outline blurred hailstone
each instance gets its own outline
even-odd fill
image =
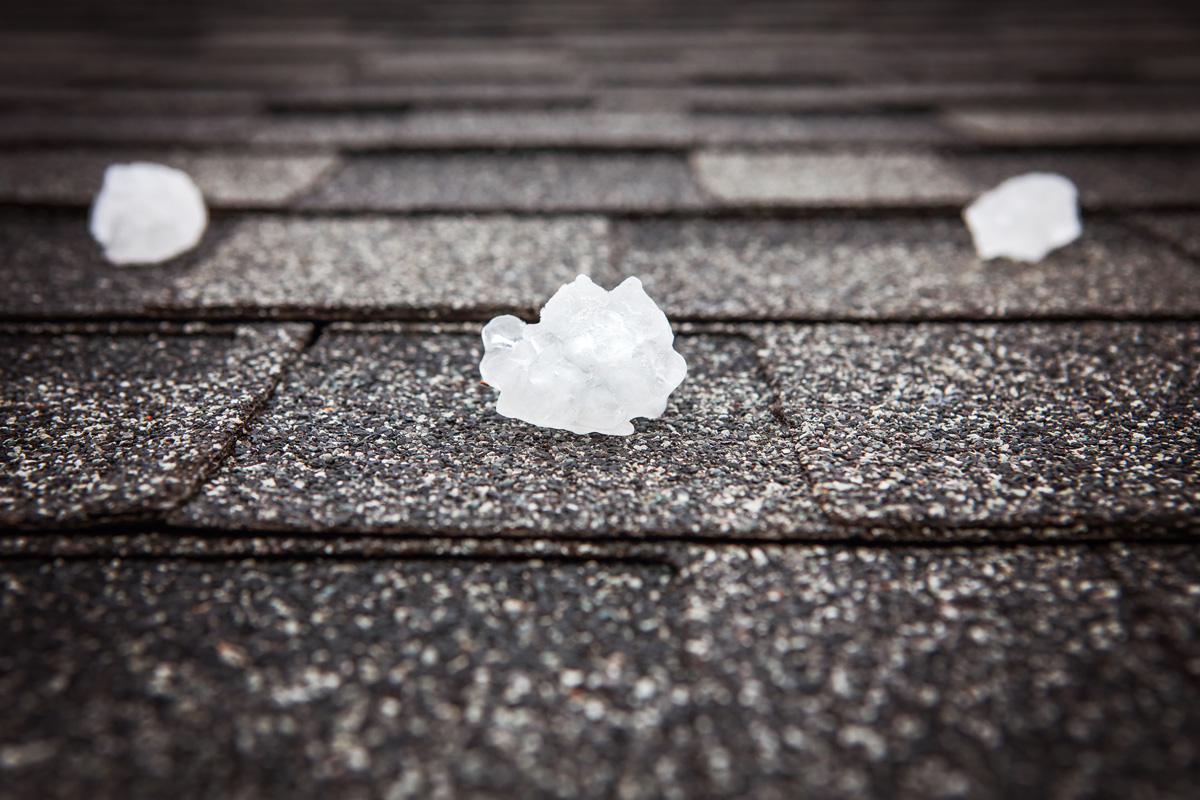
[[[544,427],[564,429],[576,433],[633,434],[633,417],[657,418],[665,409],[668,397],[688,372],[684,358],[672,348],[673,333],[665,315],[645,292],[638,278],[629,277],[610,293],[583,275],[560,288],[542,309],[539,324],[528,325],[511,314],[495,318],[482,329],[485,353],[479,369],[485,382],[501,391],[496,406],[500,414]]]
[[[1076,186],[1067,178],[1058,174],[1034,172],[1011,178],[984,193],[968,206],[963,213],[979,257],[985,259],[1005,257],[1018,261],[1033,262],[1039,261],[1052,251],[1077,239],[1082,231],[1080,220]]]
[[[208,222],[207,210],[200,190],[187,174],[179,170],[155,163],[137,162],[126,164],[112,164],[106,170],[102,187],[92,206],[89,225],[92,236],[104,247],[106,259],[116,265],[144,265],[161,263],[191,249],[199,243]]]

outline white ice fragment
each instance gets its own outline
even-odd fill
[[[136,162],[127,164],[112,164],[106,170],[102,187],[92,206],[89,225],[92,236],[105,248],[105,256],[111,263],[119,265],[140,265],[161,263],[191,249],[200,241],[209,219],[201,191],[185,172],[156,163]]]
[[[498,413],[543,427],[558,428],[576,433],[633,434],[632,417],[657,418],[665,409],[669,395],[683,380],[688,370],[684,358],[672,348],[673,333],[665,315],[644,290],[638,277],[629,277],[610,293],[581,274],[574,282],[561,287],[541,310],[540,323],[529,325],[509,314],[492,319],[482,331],[485,353],[479,369],[485,382],[501,391],[497,403]]]
[[[1006,257],[1019,261],[1038,262],[1052,251],[1077,239],[1082,232],[1075,184],[1067,178],[1059,174],[1034,172],[1008,179],[980,196],[965,209],[963,215],[972,235],[977,253],[983,259]]]

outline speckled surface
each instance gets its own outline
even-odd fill
[[[1112,223],[1088,222],[1083,239],[1036,264],[1019,264],[1006,260],[983,262],[976,257],[967,229],[960,221],[908,220],[900,221],[812,221],[784,222],[710,221],[622,223],[616,227],[616,268],[624,275],[637,275],[672,317],[748,319],[920,319],[965,317],[1112,316],[1194,315],[1200,312],[1200,267],[1162,245]]]
[[[584,273],[611,289],[616,283],[609,269],[609,223],[601,217],[518,218],[514,217],[463,217],[315,219],[266,216],[243,217],[225,241],[175,284],[172,302],[182,310],[200,309],[250,312],[412,314],[471,314],[485,317],[498,310],[534,313],[563,284]]]
[[[69,329],[46,328],[34,333],[0,328],[0,444],[3,448],[3,469],[0,473],[0,525],[8,527],[52,527],[149,516],[181,502],[218,460],[263,402],[281,372],[311,332],[305,325],[210,328],[195,324],[185,328],[169,326],[124,326]]]
[[[81,213],[53,214],[8,213],[0,216],[0,252],[3,256],[0,272],[6,287],[0,294],[0,313],[6,317],[73,316],[121,316],[141,313],[156,302],[165,302],[173,279],[190,263],[187,257],[176,259],[168,264],[145,268],[116,268],[104,259],[102,248],[89,236],[86,215]]]
[[[174,520],[183,525],[242,529],[483,534],[507,536],[548,531],[560,536],[755,536],[818,531],[823,527],[785,430],[771,417],[769,392],[759,373],[752,342],[738,337],[680,337],[676,346],[689,362],[689,374],[659,420],[633,420],[637,433],[631,437],[585,436],[538,428],[495,414],[495,392],[479,382],[478,364],[483,348],[476,335],[408,335],[381,327],[371,332],[328,330],[290,374],[226,464]]]
[[[1070,146],[1172,144],[1194,144],[1200,141],[1200,112],[1193,109],[1139,111],[1127,108],[1108,111],[1065,109],[1031,109],[954,111],[943,116],[943,123],[951,130],[967,139],[983,144],[1003,146]]]
[[[1080,323],[999,325],[785,326],[764,329],[765,349],[798,450],[825,510],[841,521],[1001,526],[1149,520],[1200,522],[1200,343],[1200,326],[1193,324]]]
[[[1182,248],[1193,256],[1200,259],[1200,213],[1179,212],[1175,213],[1145,214],[1134,217],[1134,224],[1161,238]]]
[[[776,205],[809,207],[930,206],[948,206],[960,204],[974,193],[972,185],[958,174],[952,160],[930,152],[873,152],[825,151],[770,153],[726,151],[703,151],[693,155],[691,162],[698,182],[711,195],[726,205]]]
[[[673,154],[611,155],[537,153],[504,155],[479,154],[384,156],[351,158],[298,204],[303,208],[318,209],[411,211],[415,210],[494,211],[634,211],[699,208],[705,204],[690,175],[685,158]]]
[[[321,155],[285,156],[264,154],[192,153],[151,150],[122,150],[109,151],[81,150],[11,150],[0,154],[0,202],[47,205],[89,206],[100,188],[105,168],[110,164],[141,160],[165,164],[187,171],[201,189],[208,204],[213,207],[254,208],[279,206],[307,189],[336,163],[334,157]]]
[[[226,796],[323,796],[627,797],[1001,797],[1044,792],[1049,796],[1188,797],[1196,779],[1200,691],[1168,641],[1148,634],[1159,624],[1186,630],[1195,606],[1150,605],[1132,588],[1150,584],[1169,561],[1176,593],[1194,594],[1200,575],[1171,548],[1139,547],[1132,554],[1082,548],[893,549],[719,546],[675,548],[674,561],[521,559],[513,561],[10,561],[0,562],[0,617],[9,633],[0,644],[0,710],[22,739],[0,738],[1,796],[73,796],[90,786],[97,797],[192,796],[194,786]],[[1125,558],[1121,574],[1107,566],[1114,554]]]

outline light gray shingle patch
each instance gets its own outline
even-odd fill
[[[1056,110],[1052,109],[958,110],[947,112],[943,117],[943,123],[951,130],[970,140],[988,145],[1015,146],[1142,144],[1173,144],[1200,143],[1200,110],[1132,110],[1127,108],[1116,110]]]
[[[1145,214],[1133,218],[1133,223],[1152,234],[1175,244],[1194,256],[1200,258],[1200,213],[1190,212]]]
[[[683,660],[669,629],[679,613],[665,565],[582,562],[418,562],[129,562],[125,564],[0,562],[0,663],[5,666],[1,752],[6,788],[22,796],[77,796],[98,785],[136,798],[178,794],[184,786],[200,786],[221,796],[458,797],[612,797],[619,785],[627,798],[663,797],[667,786],[689,780],[688,751],[672,742],[669,727]]]
[[[316,313],[381,313],[436,316],[495,313],[498,308],[532,315],[562,285],[585,273],[608,287],[616,286],[609,267],[609,225],[601,217],[558,217],[551,219],[525,219],[510,217],[478,217],[307,219],[254,216],[242,219],[229,237],[193,270],[179,277],[172,304],[183,309],[219,309],[228,311]]]
[[[52,328],[35,333],[0,331],[0,375],[3,387],[0,426],[4,468],[0,473],[0,526],[45,527],[153,516],[181,501],[257,410],[281,372],[311,332],[307,325],[215,327],[193,326],[185,328],[154,326],[81,329],[77,332]]]
[[[706,203],[693,183],[684,157],[673,155],[610,155],[545,153],[505,155],[478,154],[385,156],[346,158],[341,167],[298,203],[302,207],[319,210],[407,211],[420,210],[488,211],[653,211],[702,208]]]
[[[338,162],[333,156],[282,156],[123,150],[107,152],[87,151],[30,151],[9,151],[0,155],[0,202],[76,206],[89,206],[101,185],[105,168],[110,164],[141,160],[166,164],[187,171],[200,187],[208,204],[213,207],[254,208],[279,206],[308,189]]]
[[[1181,315],[1200,314],[1200,269],[1163,246],[1112,223],[1089,223],[1083,239],[1036,264],[978,260],[964,225],[959,221],[925,220],[921,221],[833,221],[769,222],[718,221],[621,223],[617,229],[618,278],[636,274],[671,316],[694,318],[859,319],[876,320],[974,316],[979,317]]]
[[[476,336],[406,334],[379,327],[363,333],[348,326],[326,331],[276,393],[262,419],[223,468],[176,518],[183,524],[235,529],[485,535],[547,533],[559,536],[675,536],[684,535],[766,536],[823,530],[785,430],[771,417],[769,391],[757,373],[758,365],[751,342],[735,337],[680,337],[676,346],[689,361],[689,375],[658,420],[634,420],[637,432],[630,437],[582,436],[540,428],[498,416],[494,410],[495,391],[479,382],[478,365],[483,349]]]
[[[770,206],[808,208],[939,208],[964,206],[980,193],[1015,175],[1036,171],[1061,173],[1074,181],[1080,190],[1080,204],[1086,208],[1131,208],[1166,205],[1190,205],[1200,202],[1200,158],[1188,153],[1125,152],[1099,155],[1086,152],[1047,152],[949,155],[918,151],[877,152],[800,150],[788,152],[767,152],[710,150],[694,153],[691,161],[698,183],[724,205]]]
[[[0,145],[135,145],[198,146],[237,144],[249,141],[258,126],[256,118],[242,114],[204,115],[122,114],[14,114],[0,115]]]
[[[961,177],[952,160],[930,153],[805,152],[775,153],[704,151],[693,155],[691,162],[698,182],[711,195],[725,205],[823,207],[920,206],[958,206],[975,193],[971,183]]]
[[[273,123],[256,138],[261,142],[359,147],[451,148],[678,148],[707,144],[765,144],[882,142],[927,143],[945,140],[945,135],[924,118],[851,115],[725,115],[672,113],[659,111],[619,112],[561,110],[557,111],[421,111],[403,115],[351,117],[296,116]]]
[[[730,548],[713,549],[682,576],[688,588],[684,635],[700,676],[690,693],[689,711],[702,774],[728,796],[902,797],[1143,796],[1184,799],[1194,791],[1200,732],[1200,693],[1189,666],[1139,629],[1136,607],[1094,550],[1075,547],[954,549]],[[1193,627],[1194,605],[1172,609],[1168,620],[1179,632]],[[1191,563],[1178,588],[1200,589],[1200,576]],[[1171,556],[1158,548],[1129,548],[1147,559]]]
[[[797,452],[829,514],[842,521],[858,523],[1006,526],[1150,521],[1196,523],[1200,514],[1200,340],[1200,326],[1185,324],[1076,323],[1072,324],[864,326],[790,326],[764,329],[768,354],[796,440]]]

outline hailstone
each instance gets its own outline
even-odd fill
[[[105,248],[105,256],[111,263],[119,265],[141,265],[161,263],[185,252],[198,244],[207,225],[208,215],[201,191],[187,174],[179,170],[155,163],[136,162],[127,164],[113,164],[106,169],[102,187],[92,206],[89,224],[91,235]]]
[[[980,196],[965,209],[963,216],[970,230],[978,256],[984,260],[1001,257],[1027,262],[1039,261],[1052,251],[1077,239],[1082,231],[1075,185],[1066,177],[1052,173],[1030,173],[1008,179]]]
[[[625,436],[635,432],[630,420],[635,417],[656,418],[664,411],[669,395],[683,380],[688,369],[684,358],[673,349],[673,333],[665,315],[644,290],[639,278],[629,277],[610,293],[581,274],[574,282],[561,287],[542,308],[539,323],[530,325],[509,314],[492,319],[482,330],[485,353],[479,368],[484,381],[500,391],[496,409],[499,414],[543,427],[563,429],[579,434],[598,433]]]

